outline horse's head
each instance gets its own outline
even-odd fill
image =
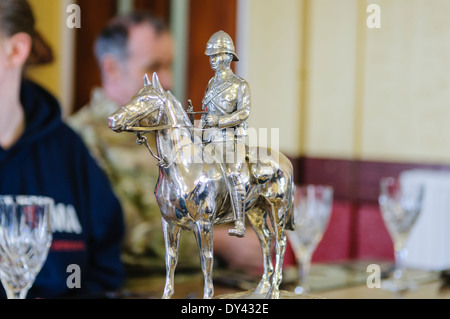
[[[153,84],[149,81],[147,74],[144,77],[144,87],[125,105],[109,116],[109,127],[116,132],[120,132],[126,130],[131,130],[133,126],[154,126],[158,125],[161,119],[162,111],[167,98],[166,92],[163,89],[155,72],[153,74]],[[146,123],[142,123],[144,119]]]

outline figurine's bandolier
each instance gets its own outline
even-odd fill
[[[245,235],[245,197],[246,191],[241,173],[245,160],[246,121],[250,113],[250,89],[248,84],[245,80],[234,74],[230,67],[231,61],[239,61],[233,42],[229,35],[223,31],[219,31],[212,35],[207,44],[205,54],[209,56],[212,69],[216,72],[214,77],[209,81],[202,104],[202,109],[208,113],[202,116],[203,128],[219,128],[205,131],[204,141],[212,143],[216,146],[216,151],[223,152],[220,156],[223,161],[226,172],[235,214],[235,227],[229,231],[230,235],[241,237]]]

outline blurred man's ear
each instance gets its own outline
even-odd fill
[[[17,67],[23,66],[26,62],[30,54],[32,46],[32,40],[31,36],[23,32],[19,32],[7,39],[7,51],[6,49],[9,64],[12,66]]]
[[[116,57],[115,57],[111,55],[107,55],[102,58],[101,63],[101,69],[103,80],[108,82],[111,81],[116,81],[121,77],[121,73],[120,64]]]

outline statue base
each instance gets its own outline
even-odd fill
[[[255,294],[253,290],[248,290],[246,291],[227,294],[224,294],[214,297],[214,299],[266,299],[266,295],[264,294]],[[293,292],[288,291],[284,290],[280,290],[280,298],[278,299],[324,299],[318,296],[307,294],[296,294]]]

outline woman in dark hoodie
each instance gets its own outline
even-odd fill
[[[60,107],[55,98],[40,86],[23,78],[24,70],[27,63],[38,63],[49,60],[51,54],[35,30],[33,13],[28,3],[24,0],[0,0],[0,194],[24,194],[49,196],[55,200],[55,208],[52,217],[53,242],[48,257],[33,286],[29,291],[28,298],[60,298],[78,295],[85,296],[97,296],[105,292],[119,289],[123,283],[124,274],[120,257],[120,251],[124,228],[122,210],[104,174],[90,155],[82,140],[62,121]]]

